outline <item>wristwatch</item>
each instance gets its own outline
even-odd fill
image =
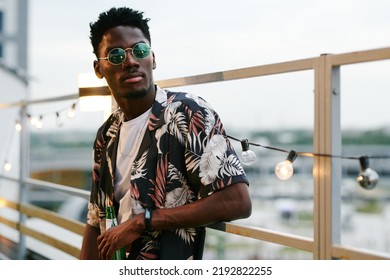
[[[152,232],[153,230],[151,222],[152,216],[152,209],[150,208],[146,208],[145,211],[145,220],[146,232]]]

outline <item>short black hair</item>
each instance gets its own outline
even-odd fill
[[[129,26],[139,28],[147,40],[151,43],[151,38],[148,23],[150,19],[144,17],[142,12],[125,7],[118,8],[112,8],[109,10],[100,14],[97,21],[90,23],[90,38],[94,54],[98,56],[99,45],[105,32],[109,29],[120,25],[125,26]]]

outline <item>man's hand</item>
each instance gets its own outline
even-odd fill
[[[102,234],[97,238],[99,257],[101,259],[112,259],[113,256],[116,250],[124,247],[126,249],[126,253],[130,251],[132,243],[140,237],[145,228],[144,221],[144,214],[140,214],[133,217],[129,220],[123,223],[109,229],[103,234]]]

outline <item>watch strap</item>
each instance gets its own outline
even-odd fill
[[[146,232],[152,232],[153,230],[151,221],[152,217],[152,209],[150,208],[146,208],[145,211],[145,222]]]

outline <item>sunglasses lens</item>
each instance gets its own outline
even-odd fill
[[[126,56],[125,50],[124,50],[120,48],[116,48],[116,49],[111,50],[108,55],[108,59],[111,63],[116,65],[119,64],[120,64],[125,60]]]
[[[132,52],[133,56],[138,59],[143,59],[147,57],[150,53],[150,48],[147,44],[143,43],[138,43],[133,47]]]

